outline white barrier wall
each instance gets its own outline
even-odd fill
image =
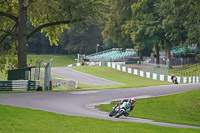
[[[142,71],[140,71],[140,76],[144,77],[144,72]]]
[[[179,84],[180,82],[180,77],[177,77],[177,80]]]
[[[183,83],[187,83],[187,77],[183,77]]]
[[[134,69],[134,74],[137,75],[138,74],[138,70],[136,69]]]
[[[118,70],[125,72],[129,72],[128,73],[140,76],[148,78],[153,78],[151,79],[159,80],[163,81],[172,82],[171,80],[171,76],[167,75],[161,75],[154,73],[147,72],[136,70],[138,69],[126,68],[126,67],[121,65],[119,62],[115,64],[116,63],[111,62],[107,62],[107,67],[111,67]],[[177,77],[178,82],[181,83],[200,83],[200,77]],[[80,66],[80,63],[75,64],[78,66]],[[102,63],[99,63],[99,65],[100,67]],[[67,66],[71,66],[73,65],[69,65]],[[123,62],[122,64],[124,64]]]
[[[157,80],[155,79],[157,79],[157,74],[153,73],[153,79]]]
[[[150,78],[150,72],[146,72],[146,77],[149,78]]]
[[[132,69],[130,68],[128,68],[128,73],[132,74],[130,73],[132,73]]]
[[[164,81],[164,75],[160,75],[160,80],[163,81]]]
[[[119,65],[117,65],[117,70],[121,70],[121,66]]]
[[[122,66],[122,71],[125,72],[126,72],[126,67],[124,66]]]
[[[109,62],[107,63],[108,67],[111,67],[111,63]]]
[[[168,76],[168,82],[172,81],[171,80],[171,76]]]
[[[171,80],[171,76],[167,76],[165,80],[165,75],[159,75],[155,73],[146,72],[137,70],[137,69],[127,68],[124,66],[122,66],[118,64],[117,67],[117,71],[118,70],[125,72],[127,72],[131,74],[133,73],[135,75],[141,76],[143,77],[155,79],[155,80],[159,80],[163,81],[172,82]],[[177,80],[180,84],[180,82],[187,83],[199,83],[200,81],[200,77],[177,77]],[[110,67],[110,63],[108,63],[108,67]],[[113,62],[112,64],[114,64]],[[115,68],[116,69],[115,67],[112,68]],[[128,69],[128,71],[126,70]],[[152,78],[151,76],[152,74]]]

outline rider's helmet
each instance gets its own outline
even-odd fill
[[[135,101],[136,103],[136,99],[137,98],[133,97],[129,99],[129,103],[132,105],[134,105]]]

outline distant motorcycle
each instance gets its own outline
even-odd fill
[[[120,105],[121,104],[118,104],[114,107],[113,108],[111,112],[109,114],[110,117],[115,116],[117,118],[118,118],[123,115],[127,117],[129,113],[128,114],[127,110],[130,109],[130,104],[129,106],[128,102],[124,102],[124,103]]]
[[[172,81],[174,84],[178,84],[177,77],[174,76],[172,80]]]

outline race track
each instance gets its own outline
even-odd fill
[[[102,103],[107,103],[110,101],[118,99],[118,100],[135,96],[137,98],[141,98],[154,97],[158,96],[171,94],[193,90],[200,88],[200,84],[187,84],[183,85],[169,85],[163,86],[149,87],[118,89],[101,90],[87,91],[62,92],[36,93],[13,94],[0,94],[0,104],[4,105],[8,105],[27,108],[40,110],[52,112],[60,114],[76,116],[82,116],[95,118],[102,119],[106,119],[116,121],[122,121],[153,124],[155,125],[171,127],[190,128],[200,129],[200,127],[191,126],[175,124],[156,122],[149,120],[134,118],[125,117],[115,118],[108,117],[108,113],[100,111],[94,108],[94,104],[95,105]],[[137,102],[136,105],[137,108]]]

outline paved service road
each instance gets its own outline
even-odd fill
[[[64,67],[55,67],[51,69],[52,73],[55,74],[59,76],[66,77],[66,78],[81,82],[82,83],[84,83],[90,85],[121,85],[123,84],[112,81],[97,77],[90,75],[80,72],[74,70],[70,68]]]
[[[127,98],[135,96],[137,98],[153,97],[158,96],[172,94],[186,91],[191,90],[200,89],[200,84],[187,84],[183,85],[171,85],[151,87],[132,88],[120,89],[98,90],[88,91],[84,91],[62,92],[36,93],[14,94],[0,94],[0,104],[4,105],[8,105],[28,108],[53,112],[60,114],[76,116],[81,116],[97,118],[102,119],[106,119],[116,121],[122,121],[153,124],[155,125],[171,127],[190,128],[200,129],[200,127],[190,126],[177,124],[173,124],[157,122],[150,120],[135,118],[126,117],[114,118],[108,116],[108,113],[100,111],[94,108],[93,106],[101,103],[105,103],[113,100]],[[136,106],[137,108],[137,101]]]

